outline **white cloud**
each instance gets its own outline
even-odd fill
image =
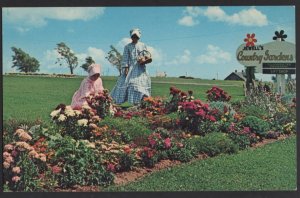
[[[218,6],[214,7],[208,7],[203,13],[203,15],[209,18],[210,20],[215,21],[220,21],[225,22],[231,24],[235,24],[247,26],[264,26],[268,24],[267,16],[265,15],[254,7],[252,7],[248,9],[241,10],[240,12],[229,15],[223,10],[219,7]]]
[[[197,25],[199,22],[196,20],[191,16],[186,16],[182,17],[182,18],[178,20],[178,24],[185,26],[189,26],[189,27]]]
[[[29,31],[31,29],[22,27],[16,27],[16,30],[21,33],[24,33]]]
[[[185,26],[189,26],[189,27],[197,25],[200,22],[197,20],[200,16],[204,16],[211,20],[212,21],[217,21],[224,22],[230,24],[234,24],[246,26],[264,26],[268,24],[268,20],[266,15],[261,12],[254,7],[250,7],[249,9],[245,9],[231,15],[227,14],[223,9],[218,6],[211,6],[206,9],[201,9],[198,7],[187,7],[183,10],[184,16],[180,19],[178,20],[178,24]]]
[[[123,50],[125,46],[126,45],[130,43],[132,41],[131,38],[126,38],[128,37],[121,39],[122,40],[118,42],[117,46],[118,50],[122,50],[118,52],[123,53]]]
[[[231,60],[231,56],[230,53],[224,51],[220,48],[216,46],[212,45],[208,45],[206,54],[203,54],[196,57],[196,62],[200,64],[206,64],[204,63],[211,64],[216,64],[220,62],[228,62]]]
[[[186,49],[184,50],[182,55],[179,55],[174,58],[174,60],[164,63],[167,65],[172,65],[187,64],[191,61],[191,52],[188,50]]]
[[[198,7],[188,6],[184,11],[184,13],[193,17],[196,17],[201,14],[202,10]]]
[[[163,50],[157,49],[151,46],[147,46],[147,48],[151,54],[152,55],[153,63],[151,64],[160,65],[161,65],[161,63],[163,59],[162,51]]]
[[[75,20],[81,20],[86,21],[97,17],[103,15],[105,8],[91,8],[67,7],[58,7],[54,8],[46,7],[34,8],[3,8],[3,18],[4,22],[26,25],[24,26],[39,27],[43,26],[47,24],[47,19],[64,20],[70,21]]]

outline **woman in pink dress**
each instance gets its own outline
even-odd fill
[[[88,71],[89,75],[82,81],[80,87],[74,94],[72,100],[71,106],[73,109],[77,109],[80,110],[83,105],[87,104],[86,99],[86,97],[90,95],[91,94],[95,94],[103,91],[102,79],[100,77],[100,65],[98,64],[93,64],[88,67]]]

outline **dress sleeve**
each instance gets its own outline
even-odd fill
[[[129,67],[128,60],[129,62],[129,53],[128,46],[127,44],[124,48],[124,50],[122,60],[122,68],[127,67]]]
[[[86,80],[84,80],[81,85],[80,88],[80,98],[83,98],[89,96],[91,92],[91,84]]]
[[[95,86],[96,90],[95,91],[96,93],[101,92],[103,92],[104,88],[103,89],[102,79],[100,78],[99,77],[95,83]]]

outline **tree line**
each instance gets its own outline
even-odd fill
[[[12,64],[13,62],[12,68],[14,68],[15,67],[18,71],[27,73],[30,72],[35,72],[39,71],[40,64],[38,60],[35,58],[31,56],[20,48],[15,47],[11,47],[11,48],[14,53],[12,57]],[[71,48],[67,46],[64,42],[61,42],[57,44],[58,45],[54,49],[58,52],[59,56],[56,61],[55,64],[59,64],[61,66],[65,66],[69,68],[70,69],[70,73],[73,74],[78,65],[78,58]],[[105,58],[110,62],[112,66],[118,69],[119,73],[120,76],[121,74],[121,66],[122,56],[118,51],[113,45],[111,45],[110,50]],[[92,56],[87,56],[89,57],[86,57],[85,61],[80,67],[85,71],[87,71],[89,66],[95,62]]]

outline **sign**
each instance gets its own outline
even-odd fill
[[[295,71],[297,70],[293,69],[263,69],[263,74],[295,74]]]
[[[239,62],[240,63],[245,66],[255,66],[255,72],[258,73],[263,73],[263,64],[267,63],[271,65],[275,63],[276,64],[290,64],[295,65],[296,61],[295,50],[295,44],[286,41],[282,42],[277,41],[273,41],[262,45],[246,46],[246,44],[243,44],[239,46],[236,53],[236,57]],[[284,70],[290,72],[292,71]],[[264,71],[267,72],[271,72],[269,71]],[[286,68],[285,66],[282,68]],[[277,69],[279,68],[275,68],[273,69]]]

